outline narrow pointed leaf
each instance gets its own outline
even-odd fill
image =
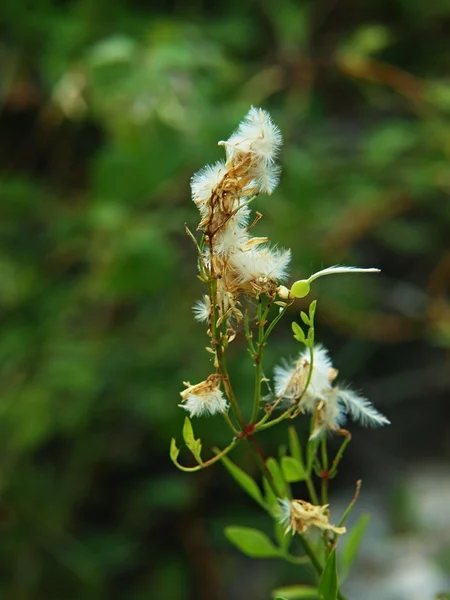
[[[275,487],[280,498],[291,497],[289,486],[287,485],[280,467],[278,463],[275,459],[271,457],[266,461],[266,465],[272,477]]]
[[[307,340],[305,334],[298,323],[294,322],[292,324],[292,330],[294,334],[294,338],[298,341],[303,343]]]
[[[171,440],[170,453],[170,457],[173,462],[176,462],[177,459],[180,451],[177,446],[175,438],[172,438]]]
[[[192,425],[190,419],[186,416],[185,419],[183,427],[183,438],[186,444],[189,448],[194,445],[195,440]]]
[[[263,485],[265,494],[266,502],[268,506],[271,515],[276,518],[279,511],[279,505],[278,500],[272,489],[269,485],[266,479],[264,477],[263,481]]]
[[[257,484],[248,474],[235,464],[227,457],[223,457],[221,461],[230,474],[244,491],[263,508],[267,508],[260,490]]]
[[[365,532],[370,520],[370,515],[367,513],[363,513],[346,536],[342,549],[341,559],[342,569],[345,577],[348,574],[357,556]]]
[[[318,596],[319,600],[337,600],[338,584],[336,550],[334,549],[330,553],[319,581],[318,592]]]
[[[302,321],[306,324],[304,325],[310,326],[312,325],[311,321],[308,315],[303,311],[301,311],[300,314]]]
[[[303,465],[303,463],[301,447],[297,432],[293,426],[290,426],[288,430],[289,446],[290,452],[293,458],[294,458]]]
[[[315,315],[316,310],[317,302],[315,299],[310,305],[309,308],[309,315],[311,322],[312,323],[313,323]]]
[[[248,556],[256,558],[263,558],[280,557],[280,551],[264,533],[255,529],[244,527],[230,526],[225,528],[224,532],[228,540],[238,548],[242,552]]]
[[[310,348],[312,348],[314,345],[314,330],[312,327],[308,329],[308,332],[305,344]]]

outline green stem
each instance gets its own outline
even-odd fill
[[[249,352],[252,357],[255,355],[256,351],[255,347],[253,343],[253,335],[250,329],[249,323],[248,310],[248,306],[246,306],[244,317],[243,322],[244,320],[244,325],[245,337],[247,341],[249,348]]]
[[[286,304],[269,325],[265,333],[263,340],[264,344],[266,343],[272,331],[275,326],[281,319],[284,315],[289,307],[291,306],[292,302]]]
[[[262,366],[262,359],[264,344],[263,342],[265,330],[265,320],[267,316],[268,308],[263,313],[263,306],[261,296],[258,303],[257,317],[258,327],[258,339],[257,350],[254,355],[255,365],[255,386],[252,415],[250,423],[255,423],[257,419],[259,411],[261,398],[261,388]]]
[[[235,435],[239,434],[240,432],[234,425],[228,413],[228,412],[224,413],[223,414],[224,420]]]
[[[338,527],[341,527],[345,522],[352,510],[357,500],[359,495],[362,482],[362,480],[358,480],[356,484],[356,487],[355,492],[349,504],[345,510],[338,524]]]
[[[245,427],[245,421],[242,414],[236,397],[232,388],[225,361],[224,351],[221,338],[221,332],[217,325],[217,282],[215,279],[211,279],[209,286],[209,290],[212,314],[211,315],[211,334],[217,361],[218,369],[223,379],[224,388],[233,411],[236,417],[244,430]],[[211,243],[210,245],[210,252],[212,253]]]
[[[328,503],[328,472],[328,461],[327,444],[326,437],[324,434],[321,440],[321,456],[322,460],[321,469],[324,473],[322,473],[321,482],[321,496],[322,504],[324,505]]]
[[[238,439],[234,439],[225,449],[221,451],[212,458],[205,462],[201,464],[194,467],[185,467],[178,462],[176,458],[172,458],[172,462],[177,466],[177,468],[185,472],[192,472],[199,471],[212,465],[217,462],[223,457],[229,453],[239,441]]]
[[[231,406],[234,413],[242,428],[245,429],[246,425],[245,421],[240,408],[239,404],[232,388],[228,372],[222,347],[218,345],[216,349],[217,359],[219,367],[219,371],[222,376],[223,383],[226,394]]]
[[[305,480],[305,481],[308,491],[312,504],[317,505],[319,505],[319,501],[317,493],[313,482],[312,479],[309,474],[308,474]]]
[[[330,471],[330,478],[334,477],[336,475],[338,466],[345,450],[347,446],[351,440],[351,436],[349,432],[348,433],[347,431],[346,436],[337,453],[333,461],[331,470]]]
[[[256,431],[262,431],[266,429],[270,428],[289,417],[290,415],[297,408],[295,405],[290,407],[283,413],[278,417],[268,422],[266,422],[272,412],[266,413],[256,426]]]
[[[314,569],[320,578],[322,574],[323,569],[321,564],[309,543],[303,535],[299,535],[299,539],[305,553],[308,557]]]

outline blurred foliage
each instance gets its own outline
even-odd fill
[[[405,437],[411,440],[433,424],[448,380],[450,248],[450,154],[449,3],[444,0],[281,1],[157,3],[94,0],[1,2],[0,159],[0,382],[0,452],[1,480],[0,597],[10,600],[109,599],[113,600],[262,598],[276,585],[296,583],[275,570],[256,571],[243,590],[239,584],[240,567],[222,533],[225,512],[243,513],[249,508],[239,491],[231,489],[222,470],[189,477],[174,471],[167,457],[169,438],[181,428],[183,416],[177,405],[181,380],[202,378],[209,373],[202,329],[192,322],[190,308],[199,292],[195,277],[195,252],[182,231],[185,220],[194,229],[197,217],[188,197],[190,174],[221,156],[215,144],[229,134],[252,103],[270,109],[286,137],[282,183],[274,196],[257,203],[265,218],[256,228],[293,251],[295,279],[329,264],[344,263],[382,267],[381,277],[337,279],[317,284],[323,341],[343,349],[337,358],[346,375],[371,385],[373,401],[394,420],[410,401]],[[399,431],[378,436],[400,459],[418,452],[412,443],[396,446]],[[287,324],[268,359],[296,351]],[[219,444],[227,440],[223,429],[211,435],[211,422],[199,422],[199,433]],[[441,419],[429,451],[440,453],[447,420]],[[244,381],[246,366],[237,360],[232,369]],[[221,568],[208,549],[214,544]],[[425,399],[431,409],[424,415],[420,407]],[[228,593],[216,582],[228,582]]]

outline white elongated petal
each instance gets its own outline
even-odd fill
[[[343,405],[354,421],[358,421],[362,425],[375,427],[390,424],[390,421],[375,408],[370,401],[351,390],[346,388],[336,388],[337,395],[339,400]]]
[[[316,279],[323,276],[335,274],[354,273],[373,273],[380,272],[380,269],[374,268],[362,268],[346,266],[341,266],[337,265],[335,266],[329,267],[320,271],[315,273],[309,277],[308,282],[311,282]]]

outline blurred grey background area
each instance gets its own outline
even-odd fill
[[[375,432],[351,426],[353,438],[331,491],[333,511],[346,505],[359,478],[364,482],[357,512],[372,511],[371,527],[354,574],[343,588],[352,600],[427,600],[449,587],[450,557],[450,296],[450,3],[446,0],[285,0],[161,2],[98,0],[17,2],[2,0],[0,11],[0,598],[7,600],[267,600],[273,588],[307,580],[309,572],[275,561],[253,561],[237,553],[223,537],[224,525],[248,525],[270,530],[265,515],[238,489],[221,466],[191,476],[177,471],[167,455],[171,436],[180,439],[184,413],[178,406],[182,380],[200,381],[209,371],[205,332],[192,318],[191,306],[203,291],[196,277],[196,250],[183,231],[185,221],[194,231],[198,218],[188,184],[192,173],[223,155],[216,141],[227,138],[252,104],[268,109],[284,134],[281,185],[271,197],[260,197],[254,207],[265,215],[254,231],[293,251],[292,280],[337,263],[381,268],[380,275],[326,278],[315,284],[317,338],[329,349],[342,378],[367,395],[393,424]],[[304,306],[299,302],[276,331],[263,368],[269,376],[276,361],[298,352],[289,326]],[[249,396],[251,369],[242,337],[234,343],[229,361],[242,398]],[[204,419],[194,423],[206,447],[228,443],[221,419]],[[259,437],[266,455],[274,454],[287,435],[283,424]],[[239,448],[232,457],[257,475],[247,454]]]

